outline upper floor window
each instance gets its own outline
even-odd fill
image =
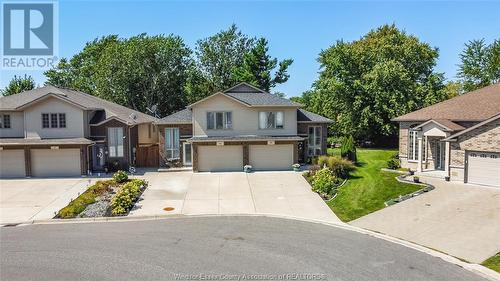
[[[0,128],[4,128],[7,129],[11,128],[10,115],[4,114],[2,115],[0,115]]]
[[[66,128],[66,117],[65,113],[42,113],[41,118],[42,124],[42,128]]]
[[[207,129],[221,130],[228,129],[232,129],[232,112],[207,112]]]
[[[284,113],[280,111],[278,112],[259,112],[259,129],[283,129],[284,127]]]

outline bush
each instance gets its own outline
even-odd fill
[[[356,161],[356,150],[354,140],[355,139],[351,136],[347,137],[344,137],[342,141],[340,151],[341,149],[341,157],[344,158],[348,159],[355,163]]]
[[[133,206],[140,195],[142,190],[148,184],[143,180],[135,179],[125,184],[116,194],[111,201],[112,215],[124,215],[128,213],[128,212]]]
[[[327,166],[328,164],[328,158],[330,157],[326,156],[319,156],[317,160],[317,164],[320,168],[324,168],[326,164]]]
[[[350,175],[348,174],[355,169],[355,165],[349,160],[340,157],[334,156],[330,156],[329,158],[328,156],[327,166],[333,173],[334,176],[340,178],[346,178]]]
[[[111,186],[115,185],[117,183],[113,180],[108,180],[104,181],[97,181],[94,185],[90,186],[87,190],[75,199],[71,201],[68,205],[59,211],[57,217],[62,218],[75,218],[79,214],[84,211],[87,206],[91,204],[95,203],[97,197],[102,195],[110,190]]]
[[[314,175],[312,182],[313,191],[314,191],[321,194],[333,194],[336,179],[331,170],[327,168],[323,168]]]
[[[122,183],[127,181],[128,180],[128,176],[126,172],[121,170],[119,170],[113,174],[112,178],[118,183]]]
[[[387,161],[387,168],[390,169],[396,170],[400,168],[400,163],[399,159],[396,159],[392,158]]]

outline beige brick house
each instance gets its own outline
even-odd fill
[[[192,166],[193,171],[242,171],[244,165],[250,165],[256,170],[291,170],[292,164],[305,162],[312,156],[326,154],[327,138],[327,126],[332,120],[301,109],[301,105],[265,92],[245,83],[241,83],[231,88],[212,95],[189,106],[185,109],[164,118],[158,122],[160,157],[160,167],[165,168],[179,166]]]
[[[441,177],[455,181],[500,187],[500,84],[498,83],[436,104],[398,117],[392,120],[399,123],[399,156],[402,167],[409,168],[419,174]]]

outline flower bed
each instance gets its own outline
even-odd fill
[[[356,168],[351,161],[335,156],[320,156],[317,160],[317,164],[310,167],[309,171],[303,173],[304,178],[306,179],[311,186],[313,191],[317,193],[326,201],[333,199],[336,196],[338,188],[344,184],[349,176],[350,172]]]
[[[113,175],[113,179],[109,180],[98,181],[57,213],[56,218],[60,218],[65,219],[69,218],[92,217],[102,217],[120,215],[126,215],[134,205],[147,186],[147,181],[137,179],[129,180],[127,174],[121,171],[119,171]]]

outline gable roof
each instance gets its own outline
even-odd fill
[[[456,138],[464,134],[482,126],[494,121],[500,119],[500,114],[498,114],[486,120],[459,132],[448,137],[443,140],[444,141],[452,141]]]
[[[438,119],[436,120],[432,119],[419,125],[414,128],[415,129],[421,128],[430,123],[434,123],[443,128],[447,131],[453,132],[454,131],[459,131],[464,129],[466,128],[449,120],[445,119]]]
[[[333,123],[333,120],[330,119],[314,113],[307,111],[303,109],[298,109],[297,112],[297,121],[300,122],[306,122],[325,123]]]
[[[248,107],[301,107],[302,105],[285,98],[280,97],[276,95],[271,94],[259,89],[247,83],[243,82],[236,85],[226,90],[214,94],[198,101],[188,106],[188,107],[192,107],[197,104],[201,103],[217,95],[222,95],[227,97]]]
[[[426,121],[432,119],[436,120],[441,119],[441,120],[446,119],[452,121],[482,121],[492,117],[500,113],[500,82],[453,98],[395,118],[391,121]]]
[[[149,115],[88,94],[75,90],[71,89],[54,87],[49,85],[13,95],[0,98],[0,110],[4,111],[11,110],[15,111],[23,109],[25,107],[43,100],[49,97],[54,97],[75,105],[85,110],[104,110],[106,119],[113,117],[125,123],[133,124],[134,123],[146,123],[158,120],[154,117]],[[135,116],[135,119],[134,119],[130,116]]]
[[[165,117],[161,119],[156,123],[161,124],[191,124],[192,122],[192,110],[188,108],[181,110]]]

